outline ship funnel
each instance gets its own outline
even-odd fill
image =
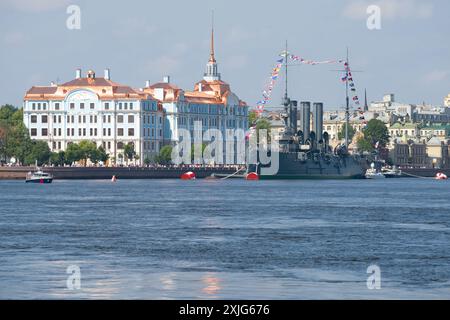
[[[297,131],[297,117],[298,112],[297,105],[297,101],[293,100],[291,102],[290,109],[291,107],[290,114],[290,126],[295,134]]]
[[[319,143],[319,141],[323,139],[323,103],[313,103],[313,111],[312,109],[313,117],[313,129],[316,135],[316,142]]]
[[[310,102],[302,102],[300,103],[301,107],[300,109],[301,119],[301,127],[300,129],[303,133],[305,142],[308,138],[309,140],[310,132]]]

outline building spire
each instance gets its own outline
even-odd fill
[[[218,68],[214,52],[214,10],[212,13],[211,37],[210,50],[210,57],[208,62],[206,66],[206,71],[204,75],[204,80],[207,81],[215,81],[220,80],[220,73],[218,73]]]
[[[368,111],[368,107],[367,96],[367,91],[365,88],[365,100],[364,111]]]
[[[214,54],[214,11],[212,11],[211,35],[210,50],[210,57],[209,62],[213,62],[214,63],[216,62]]]

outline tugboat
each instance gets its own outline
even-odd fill
[[[51,174],[43,172],[40,168],[37,168],[37,170],[33,172],[29,172],[27,173],[25,182],[28,183],[42,183],[40,184],[47,183],[52,183],[53,179],[53,177]]]
[[[345,143],[332,150],[329,144],[329,134],[323,131],[323,103],[313,103],[313,131],[310,127],[311,102],[300,102],[300,110],[297,109],[297,101],[291,100],[288,96],[287,76],[288,64],[285,60],[285,92],[282,104],[285,110],[281,115],[284,122],[284,131],[279,140],[279,172],[267,174],[263,168],[269,168],[271,164],[261,164],[260,158],[260,151],[258,151],[256,164],[248,164],[246,175],[256,173],[260,179],[353,179],[358,178],[363,179],[368,166],[366,160],[358,155],[351,155],[348,151],[349,140],[347,128],[345,137]],[[349,128],[349,100],[347,83],[346,123]],[[300,112],[300,128],[297,128],[298,112]]]

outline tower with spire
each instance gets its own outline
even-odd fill
[[[218,68],[217,63],[215,58],[214,47],[214,17],[212,20],[211,38],[210,43],[210,57],[208,62],[206,66],[206,71],[203,78],[207,82],[220,80],[220,73],[218,73]]]
[[[367,95],[367,91],[365,88],[365,99],[364,110],[365,112],[368,111],[368,106]]]

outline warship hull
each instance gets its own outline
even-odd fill
[[[254,165],[250,165],[247,172],[254,172],[258,173],[260,179],[268,180],[271,179],[364,179],[367,165],[366,165],[364,160],[349,155],[344,157],[338,156],[332,156],[318,157],[314,159],[299,160],[296,152],[290,153],[279,153],[279,168],[277,173],[273,174],[266,174],[262,169],[268,166],[262,165],[258,166]]]

